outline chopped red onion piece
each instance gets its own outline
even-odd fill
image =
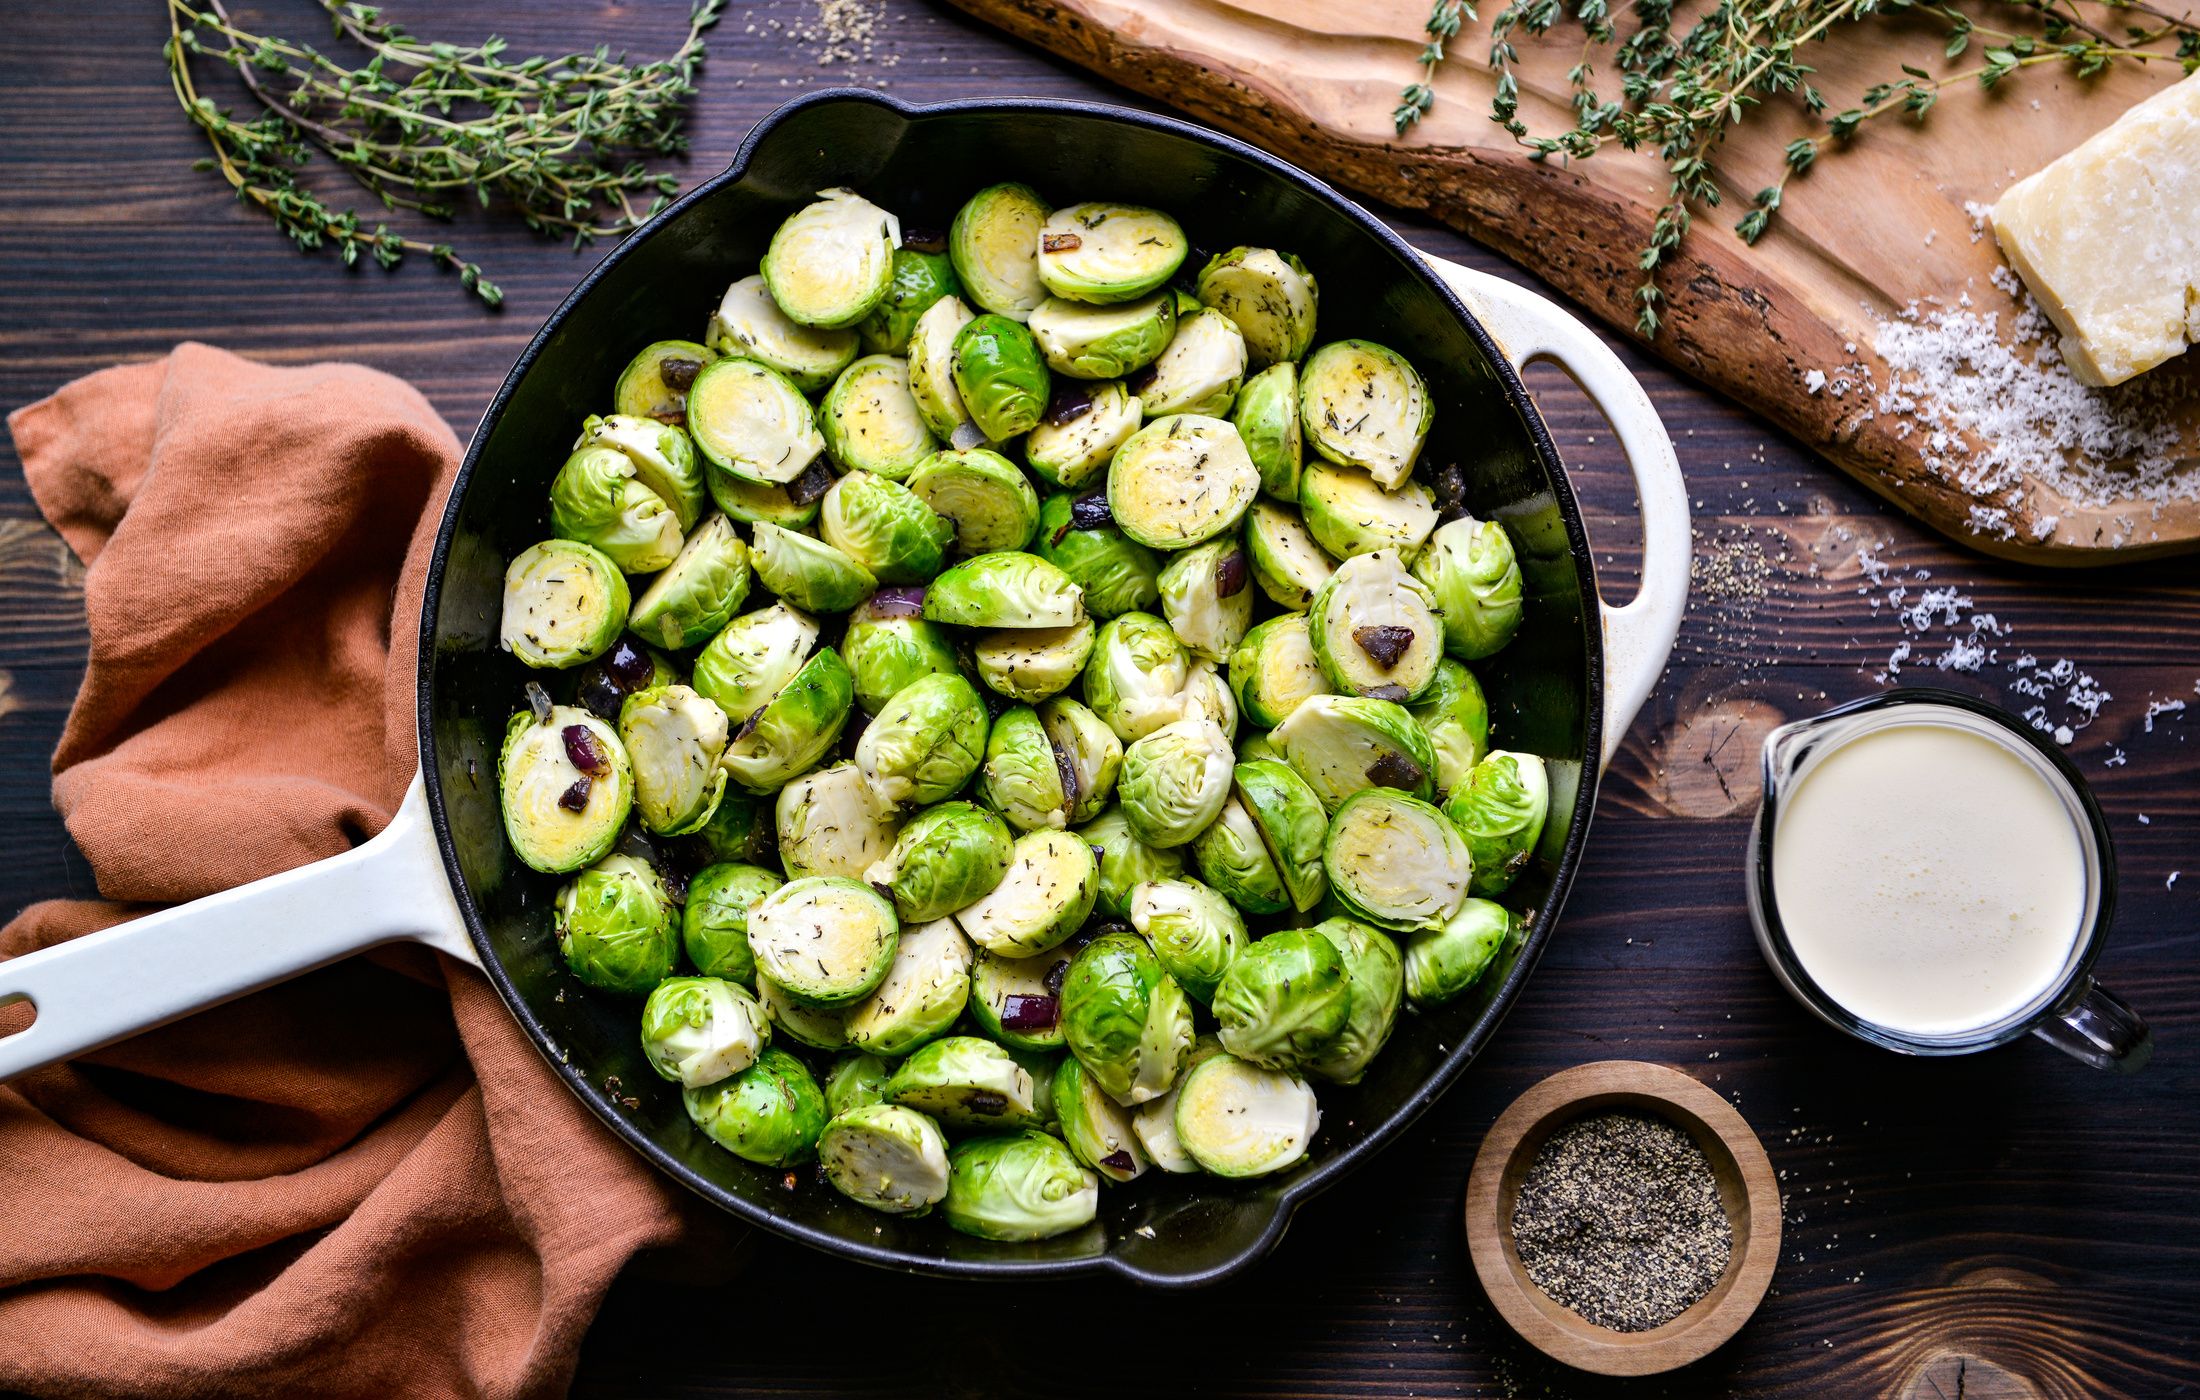
[[[945,230],[925,225],[914,225],[904,222],[902,226],[900,246],[911,251],[930,254],[938,254],[946,251],[947,237]]]
[[[642,688],[655,674],[654,663],[645,651],[628,638],[622,637],[612,648],[605,660],[605,669],[611,677],[629,692]]]
[[[1056,379],[1042,421],[1050,426],[1063,426],[1091,412],[1094,405],[1087,385],[1074,380]]]
[[[873,617],[881,619],[901,619],[921,617],[926,589],[921,585],[881,588],[865,604]]]
[[[1386,752],[1367,768],[1367,776],[1374,784],[1409,790],[1418,788],[1426,778],[1425,770],[1411,759],[1394,752]]]
[[[1074,498],[1071,505],[1070,521],[1073,527],[1082,530],[1088,530],[1111,527],[1114,522],[1106,491],[1096,490]]]
[[[834,483],[834,477],[821,456],[813,461],[806,469],[785,487],[790,499],[796,506],[807,505],[823,497]]]
[[[1218,596],[1222,598],[1230,598],[1244,590],[1249,580],[1249,563],[1247,553],[1242,550],[1231,550],[1222,555],[1216,566],[1216,584]]]
[[[1081,787],[1078,769],[1072,755],[1060,745],[1054,745],[1053,750],[1059,780],[1064,796],[1064,809],[1073,809],[1079,800]]]
[[[1126,1149],[1119,1149],[1098,1160],[1098,1165],[1114,1171],[1128,1172],[1134,1170],[1136,1166],[1135,1161]]]
[[[682,357],[672,357],[659,361],[658,374],[661,381],[668,389],[684,394],[690,387],[703,365],[703,361]]]
[[[1360,649],[1385,670],[1393,669],[1410,648],[1416,636],[1412,628],[1395,625],[1372,625],[1353,628],[1351,636]]]
[[[1058,998],[1066,978],[1071,959],[1063,958],[1051,964],[1042,980],[1050,995]]]
[[[1006,1096],[994,1091],[980,1090],[967,1095],[964,1106],[973,1114],[989,1116],[996,1116],[1005,1112],[1009,1106]]]
[[[615,723],[627,692],[602,667],[590,667],[582,676],[576,688],[576,698],[581,705],[605,721]]]
[[[594,732],[586,724],[567,725],[561,732],[566,753],[575,768],[592,776],[601,776],[610,770],[609,760]]]
[[[1020,1032],[1034,1032],[1050,1030],[1059,1023],[1059,999],[1054,995],[1011,995],[1003,999],[1001,1022],[1005,1029]]]
[[[588,774],[583,773],[563,792],[558,800],[558,805],[568,811],[578,813],[586,809],[592,789],[592,780]]]
[[[1082,245],[1081,237],[1074,233],[1059,233],[1057,234],[1043,234],[1041,240],[1041,251],[1048,253],[1078,251]]]
[[[529,680],[524,687],[524,694],[537,724],[547,724],[551,718],[553,707],[553,701],[545,689],[537,681]]]

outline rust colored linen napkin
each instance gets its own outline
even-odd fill
[[[353,959],[0,1088],[0,1387],[49,1394],[204,1396],[543,1395],[566,1386],[584,1330],[613,1276],[636,1250],[676,1240],[683,1222],[672,1188],[606,1133],[548,1071],[478,972],[418,949]],[[188,343],[161,361],[96,372],[8,419],[36,502],[84,565],[89,668],[54,759],[54,798],[108,902],[40,903],[0,930],[0,956],[15,956],[128,918],[141,904],[189,899],[343,851],[384,827],[414,771],[414,635],[432,534],[460,452],[456,439],[416,390],[358,365],[272,368]]]

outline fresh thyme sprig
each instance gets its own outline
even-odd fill
[[[1405,88],[1393,116],[1396,130],[1401,136],[1430,109],[1434,100],[1433,84],[1435,73],[1446,57],[1445,43],[1457,36],[1464,22],[1475,20],[1478,16],[1468,0],[1433,0],[1431,15],[1425,25],[1427,41],[1420,57],[1423,74],[1422,80]]]
[[[502,291],[447,243],[422,241],[377,224],[370,233],[355,211],[333,206],[298,178],[317,150],[334,160],[387,207],[447,220],[468,191],[485,207],[500,195],[516,207],[529,228],[583,246],[596,238],[623,236],[662,209],[678,188],[675,176],[650,170],[644,159],[686,150],[679,124],[704,52],[702,33],[718,20],[726,0],[693,0],[685,42],[667,59],[633,65],[608,50],[511,60],[501,37],[470,46],[416,39],[368,4],[321,0],[338,36],[367,52],[367,61],[354,67],[306,44],[250,32],[233,21],[220,0],[167,0],[171,33],[163,51],[177,100],[213,148],[197,167],[220,172],[240,200],[262,210],[304,251],[333,244],[347,266],[365,255],[390,268],[412,251],[456,272],[463,287],[494,307]],[[241,119],[197,90],[192,58],[208,57],[233,67],[263,111]]]

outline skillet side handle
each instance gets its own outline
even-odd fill
[[[92,1050],[386,942],[416,940],[472,964],[477,961],[438,851],[422,779],[416,774],[394,819],[384,831],[352,851],[0,963],[0,1004],[28,1000],[36,1012],[29,1027],[0,1039],[0,1081]]]
[[[1687,488],[1673,443],[1645,390],[1615,353],[1573,315],[1550,300],[1491,275],[1423,254],[1425,260],[1481,321],[1517,371],[1534,361],[1549,360],[1567,372],[1611,424],[1637,485],[1644,533],[1639,592],[1620,608],[1599,602],[1605,645],[1603,741],[1600,768],[1609,764],[1666,667],[1686,608],[1692,552]]]

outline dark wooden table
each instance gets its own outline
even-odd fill
[[[1559,935],[1495,1046],[1406,1140],[1305,1212],[1276,1254],[1233,1285],[1191,1297],[1142,1294],[1109,1282],[1007,1290],[887,1277],[766,1239],[732,1289],[687,1289],[637,1271],[620,1284],[583,1355],[578,1389],[587,1395],[1455,1395],[2166,1396],[2200,1387],[2200,947],[2193,930],[2200,889],[2200,590],[2191,561],[2074,577],[1999,565],[1927,535],[1747,416],[1623,346],[1671,426],[1692,485],[1703,579],[1668,675],[1607,776],[1593,844]],[[1822,1030],[1776,988],[1752,948],[1739,885],[1759,734],[1771,724],[1872,690],[1905,639],[1904,679],[1923,675],[2025,708],[2018,657],[2071,661],[2113,696],[2069,746],[2112,818],[2122,873],[2117,933],[2100,971],[2151,1017],[2161,1044],[2150,1069],[2130,1080],[2093,1072],[2034,1042],[1954,1063],[1905,1063]],[[158,54],[165,23],[153,0],[79,0],[10,10],[0,61],[0,406],[15,407],[97,367],[198,338],[276,362],[357,359],[411,379],[465,435],[527,337],[588,261],[474,216],[455,233],[508,292],[501,315],[484,314],[424,265],[389,275],[301,257],[188,163],[201,151],[169,97]],[[1540,1364],[1487,1310],[1467,1263],[1458,1220],[1465,1171],[1483,1131],[1512,1096],[1559,1067],[1613,1056],[1682,1066],[1732,1098],[1767,1143],[1786,1190],[1787,1245],[1770,1300],[1732,1345],[1679,1377],[1610,1386]],[[879,83],[908,100],[1014,93],[1133,99],[919,0],[887,0],[868,58],[820,65],[814,0],[738,0],[716,34],[695,118],[692,174],[716,170],[756,118],[782,100],[832,82]],[[0,767],[10,906],[94,890],[49,802],[41,755],[53,747],[83,666],[81,570],[39,521],[10,454],[0,475],[0,739],[19,760]],[[526,52],[605,41],[661,52],[683,19],[685,3],[468,3],[394,4],[400,18],[467,38],[498,28]],[[1559,375],[1534,381],[1586,503],[1608,593],[1629,593],[1639,545],[1628,480],[1603,425]],[[1967,625],[1912,636],[1896,616],[1928,587],[1954,587],[2007,629],[1980,673],[1933,669]],[[1522,275],[1448,230],[1397,220],[1420,246],[1521,281]],[[307,36],[322,28],[304,0],[257,4]],[[2052,724],[2076,719],[2056,689],[2045,702]],[[2194,708],[2149,716],[2150,704],[2182,697]]]

